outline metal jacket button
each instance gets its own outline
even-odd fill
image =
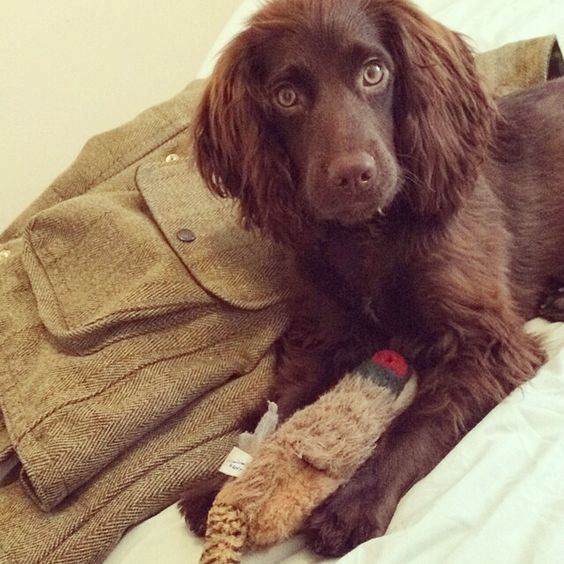
[[[183,228],[178,231],[176,235],[179,240],[183,242],[193,242],[196,238],[196,234],[195,236],[194,232],[189,229],[185,228]]]

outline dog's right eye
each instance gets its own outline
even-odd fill
[[[296,90],[290,85],[287,84],[280,87],[275,91],[274,95],[274,99],[277,105],[284,109],[289,109],[298,104],[298,95]]]
[[[376,86],[382,82],[384,78],[385,74],[384,68],[376,59],[371,59],[364,65],[362,74],[363,84],[368,87]]]

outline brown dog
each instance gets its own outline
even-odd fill
[[[546,291],[562,271],[564,240],[564,81],[560,80],[495,102],[483,88],[470,50],[461,37],[429,18],[405,0],[274,0],[258,13],[221,56],[195,120],[196,159],[201,173],[213,192],[239,200],[244,222],[294,250],[311,282],[307,297],[296,307],[295,324],[281,345],[276,399],[286,415],[310,400],[376,349],[392,345],[416,366],[422,383],[414,405],[401,416],[351,482],[338,490],[310,519],[306,533],[311,548],[326,555],[338,555],[385,531],[400,498],[412,484],[428,473],[479,420],[517,386],[531,377],[545,358],[536,341],[523,332],[523,321],[535,315]],[[186,500],[183,508],[192,524],[203,518],[204,508]]]

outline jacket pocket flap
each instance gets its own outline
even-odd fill
[[[140,194],[133,192],[88,194],[62,203],[36,215],[27,227],[24,236],[23,259],[37,303],[39,315],[46,327],[59,341],[62,346],[72,347],[74,351],[89,352],[111,342],[155,330],[159,325],[170,323],[170,315],[207,306],[211,303],[210,296],[192,280],[184,266],[167,244],[158,228],[150,218]]]

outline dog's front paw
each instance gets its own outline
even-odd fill
[[[207,525],[207,519],[209,511],[212,506],[214,501],[226,478],[225,476],[220,476],[204,482],[200,482],[194,485],[184,493],[178,504],[180,511],[184,517],[189,529],[198,536],[205,536]]]
[[[324,502],[310,517],[303,532],[305,536],[307,546],[314,552],[326,557],[340,557],[365,541],[385,533],[391,516],[377,509],[373,496],[355,495],[344,486]]]

